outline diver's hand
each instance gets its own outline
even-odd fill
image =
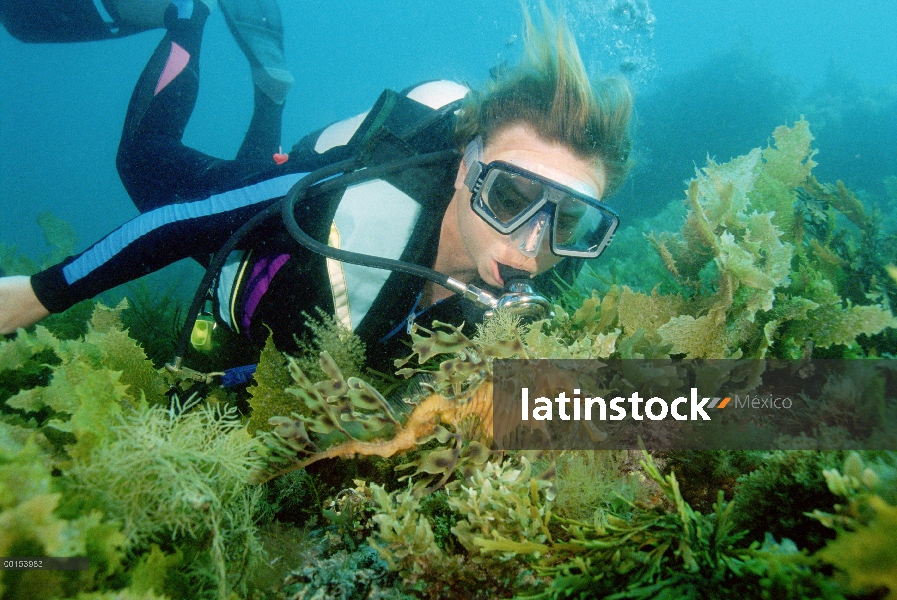
[[[6,335],[14,333],[18,328],[30,326],[51,314],[41,303],[36,296],[30,282],[30,278],[25,276],[11,276],[7,277],[0,277],[0,335]]]

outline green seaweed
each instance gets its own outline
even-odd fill
[[[107,437],[109,426],[122,411],[122,405],[133,407],[142,402],[161,403],[167,388],[162,377],[147,360],[143,351],[121,328],[120,313],[127,304],[122,303],[115,310],[98,305],[88,326],[88,333],[80,340],[58,340],[44,327],[38,326],[33,333],[21,332],[14,340],[0,343],[0,372],[34,368],[32,357],[43,357],[46,352],[52,353],[54,360],[47,364],[46,384],[24,389],[5,400],[6,406],[24,414],[39,417],[42,429],[50,428],[60,433],[73,435],[76,442],[67,449],[71,457],[82,456]]]
[[[848,587],[853,593],[889,591],[883,598],[897,598],[897,497],[897,453],[888,453],[884,459],[864,461],[860,454],[853,452],[845,458],[842,468],[826,470],[824,474],[830,492],[849,501],[849,505],[836,507],[838,511],[834,514],[815,510],[812,515],[823,524],[837,531],[837,537],[817,553],[818,558],[835,566],[845,578]]]
[[[173,296],[174,288],[172,287],[162,292],[158,292],[149,286],[145,280],[139,280],[128,285],[126,289],[126,296],[128,300],[128,309],[122,313],[122,322],[131,337],[138,340],[149,358],[157,367],[161,367],[174,356],[178,338],[183,326],[183,305]]]
[[[834,536],[828,531],[806,515],[816,509],[832,510],[837,499],[827,488],[823,471],[840,463],[843,458],[842,452],[820,452],[808,451],[778,451],[765,454],[758,468],[738,477],[735,489],[734,506],[734,520],[738,528],[748,531],[751,539],[759,540],[768,532],[779,538],[787,537],[797,543],[799,547],[816,551]]]
[[[75,515],[67,516],[60,511],[64,488],[53,474],[46,448],[41,448],[37,435],[32,430],[24,442],[15,442],[25,431],[10,431],[7,425],[0,423],[0,510],[0,553],[4,556],[49,556],[62,557],[87,556],[91,564],[87,572],[33,571],[3,571],[0,575],[0,591],[4,598],[33,598],[64,594],[67,589],[92,589],[102,584],[124,561],[125,539],[116,525],[97,510],[85,510]]]
[[[269,337],[261,353],[256,370],[253,376],[253,382],[248,388],[251,411],[248,427],[251,433],[269,430],[269,419],[279,415],[287,415],[294,411],[301,411],[301,406],[295,395],[291,394],[286,391],[293,381],[287,366],[287,358],[275,348],[272,337]]]
[[[472,474],[472,480],[458,480],[446,487],[444,494],[448,511],[440,511],[444,520],[451,513],[451,544],[444,539],[441,546],[433,527],[441,522],[423,508],[428,503],[409,487],[390,493],[376,484],[371,485],[376,512],[372,518],[375,528],[368,542],[401,578],[406,589],[423,598],[504,598],[537,584],[528,565],[535,560],[530,553],[539,551],[550,536],[546,526],[550,515],[549,506],[545,501],[549,482],[534,477],[529,462],[524,459],[489,462]],[[503,534],[512,548],[503,548],[503,558],[492,552],[491,543]]]
[[[782,357],[846,357],[876,355],[894,350],[887,343],[897,323],[889,308],[897,290],[886,274],[890,236],[881,230],[882,219],[868,209],[841,184],[831,186],[818,183],[812,175],[815,154],[808,122],[802,119],[790,127],[779,127],[772,133],[776,144],[720,164],[712,162],[698,172],[687,189],[687,214],[679,232],[644,232],[657,254],[643,264],[630,264],[637,282],[641,272],[655,272],[659,264],[669,273],[664,285],[675,293],[637,291],[620,283],[618,274],[601,299],[612,297],[616,318],[606,310],[600,317],[601,328],[579,332],[582,336],[610,335],[620,330],[616,342],[617,356],[659,358],[671,355],[693,358]],[[628,248],[617,248],[618,254],[643,256],[640,240],[631,234],[620,236]],[[580,289],[607,278],[594,270],[579,282]],[[596,293],[587,287],[581,293],[585,302],[594,302]]]
[[[453,516],[452,543],[438,543],[434,527],[439,521],[421,507],[425,503],[408,488],[391,492],[372,484],[376,528],[369,541],[391,568],[400,574],[407,590],[415,590],[420,597],[446,597],[464,592],[475,597],[504,597],[512,593],[521,598],[714,598],[732,594],[768,598],[845,598],[839,585],[823,576],[823,565],[786,538],[779,542],[768,533],[758,541],[747,540],[735,521],[736,505],[726,502],[721,491],[708,515],[695,510],[683,499],[675,473],[663,477],[650,456],[644,452],[643,475],[656,486],[659,499],[623,500],[617,508],[588,521],[559,517],[549,499],[547,482],[535,478],[524,458],[487,462],[469,478],[456,480],[445,488],[445,501]],[[479,591],[469,592],[472,577],[480,583]]]
[[[321,369],[319,358],[325,352],[346,378],[364,375],[365,346],[360,338],[332,316],[319,309],[316,317],[306,315],[306,322],[312,334],[309,338],[297,339],[297,350],[295,354],[298,365],[308,376],[311,381],[315,382],[327,379],[330,374]]]
[[[553,503],[552,514],[559,517],[580,521],[588,521],[599,524],[606,523],[610,515],[620,516],[629,515],[636,502],[648,502],[652,489],[633,460],[634,451],[566,451],[557,456],[557,493]]]
[[[32,275],[61,261],[65,258],[73,254],[77,243],[77,236],[72,225],[46,211],[38,214],[36,220],[43,233],[48,248],[45,254],[37,260],[31,258],[21,253],[14,247],[4,244],[0,244],[0,273],[7,275]]]
[[[88,572],[13,572],[1,581],[29,597],[73,597],[79,592],[150,598],[164,592],[180,597],[224,599],[245,586],[244,575],[262,555],[255,536],[255,514],[261,489],[248,487],[246,479],[257,463],[257,443],[246,431],[233,408],[208,404],[190,411],[180,402],[162,404],[163,380],[135,342],[128,337],[120,322],[121,305],[116,310],[98,306],[82,339],[59,340],[41,326],[0,343],[0,370],[5,376],[25,371],[37,375],[23,378],[31,386],[7,397],[0,415],[0,545],[5,555],[88,556],[91,567]]]
[[[254,519],[262,490],[248,487],[245,480],[256,465],[253,453],[257,443],[246,431],[233,409],[205,404],[190,412],[182,412],[183,407],[145,406],[129,413],[120,423],[111,427],[111,439],[93,449],[89,457],[68,470],[74,489],[122,523],[122,530],[132,551],[150,548],[150,542],[173,541],[183,548],[198,543],[198,555],[187,563],[207,593],[213,589],[217,598],[227,598],[231,590],[239,589],[247,572],[260,557],[260,548],[255,536]]]
[[[825,581],[814,568],[814,562],[787,539],[778,544],[770,535],[762,543],[742,544],[743,534],[736,529],[732,520],[733,505],[725,502],[720,490],[713,512],[706,515],[694,510],[682,497],[674,473],[663,477],[646,451],[643,463],[646,474],[659,486],[673,510],[659,506],[638,508],[630,518],[609,517],[605,525],[561,519],[568,536],[545,548],[546,558],[537,571],[552,580],[547,590],[524,597],[545,599],[566,598],[706,598],[721,597],[720,589],[733,596],[788,598],[816,597],[843,598],[834,585]],[[497,540],[495,546],[500,549],[503,541]]]

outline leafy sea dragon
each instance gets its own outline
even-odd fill
[[[490,459],[493,433],[492,359],[526,355],[517,332],[509,339],[480,344],[473,341],[454,326],[436,322],[432,332],[416,325],[412,333],[413,353],[421,366],[440,354],[452,354],[435,372],[405,367],[397,373],[407,377],[423,373],[429,375],[430,395],[401,400],[411,412],[406,419],[400,421],[399,411],[368,383],[353,376],[346,380],[328,353],[321,353],[321,367],[331,380],[312,384],[293,359],[289,361],[289,369],[296,386],[286,390],[299,398],[307,411],[269,419],[275,429],[262,437],[268,452],[268,467],[253,476],[254,483],[261,483],[326,458],[369,456],[388,457],[420,447],[435,439],[441,445],[397,469],[417,468],[409,477],[419,477],[414,489],[421,494],[440,488],[459,467],[463,474]],[[309,436],[309,431],[329,438],[341,433],[347,440],[322,450]],[[401,367],[409,361],[410,357],[396,364]]]

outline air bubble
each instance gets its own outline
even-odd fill
[[[639,83],[647,82],[654,76],[657,67],[654,51],[650,44],[654,34],[656,19],[647,0],[571,0],[567,5],[567,21],[579,41],[584,61],[591,75],[616,71]]]

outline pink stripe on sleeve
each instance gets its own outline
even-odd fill
[[[171,50],[163,70],[157,83],[154,93],[155,96],[180,74],[189,62],[190,54],[183,48],[173,41],[171,44]]]

